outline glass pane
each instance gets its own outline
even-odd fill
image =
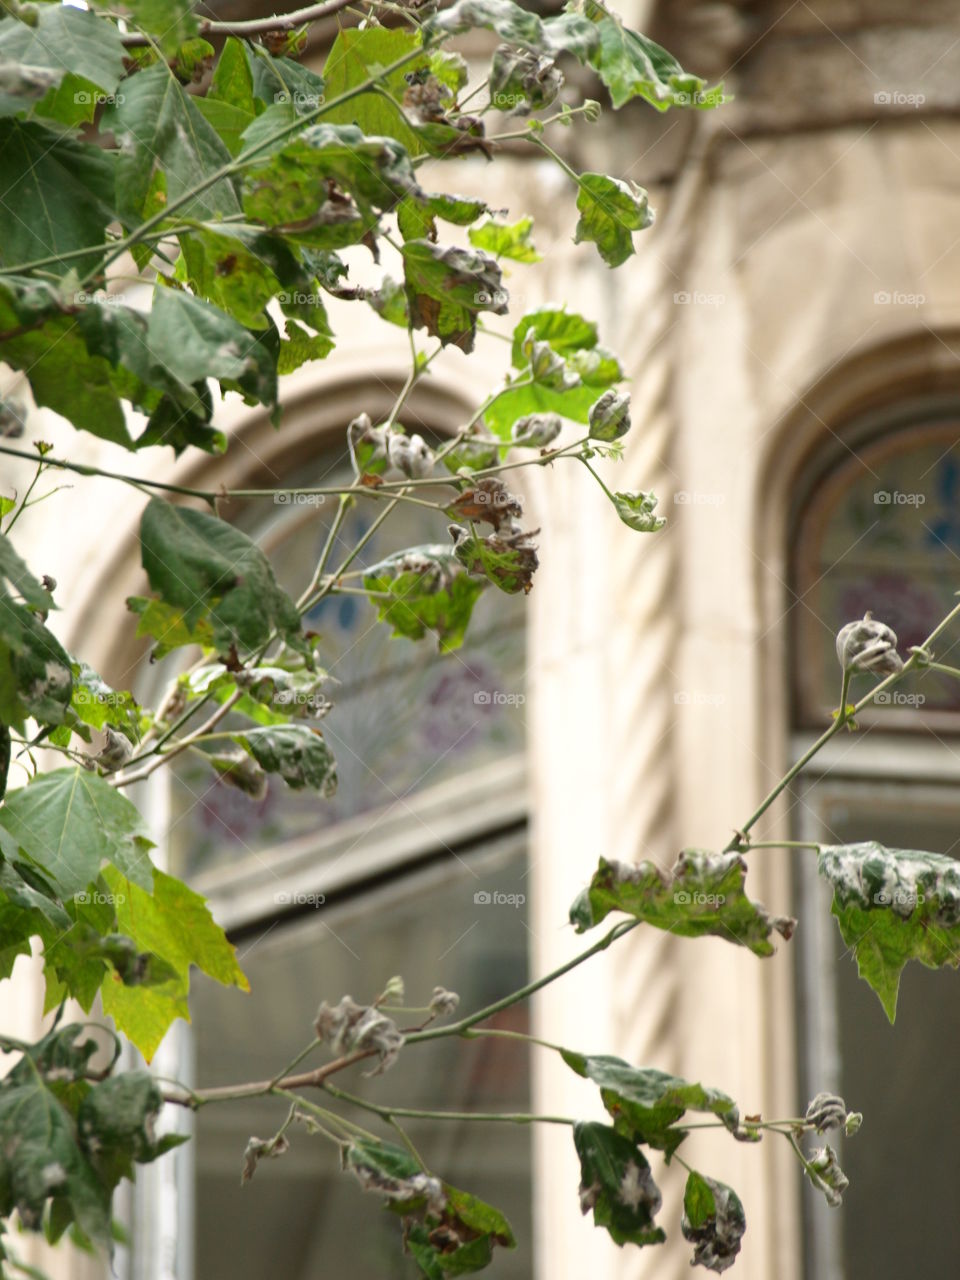
[[[826,722],[839,700],[840,673],[835,654],[835,636],[840,627],[868,611],[897,631],[901,655],[922,641],[955,602],[960,535],[960,427],[944,423],[910,426],[858,447],[818,485],[798,524],[794,544],[794,585],[799,601],[792,606],[793,640],[792,670],[796,673],[796,694],[803,724]],[[931,714],[960,711],[960,683],[934,672],[906,678],[889,696],[891,701],[876,713],[865,713],[865,722],[879,714],[887,727],[930,721]],[[868,689],[866,676],[854,683],[853,694]]]
[[[954,1276],[960,1247],[960,1151],[956,1139],[957,1064],[960,1060],[960,979],[954,970],[932,971],[913,961],[903,971],[896,1024],[891,1027],[874,992],[858,977],[856,965],[832,921],[828,934],[834,957],[840,1066],[840,1091],[848,1106],[865,1114],[861,1135],[847,1140],[828,1135],[850,1180],[841,1211],[822,1210],[836,1220],[843,1242],[844,1280],[901,1280],[906,1276]],[[868,800],[862,791],[855,799],[825,805],[823,838],[842,843],[873,839],[892,847],[919,848],[954,856],[960,853],[958,812],[908,805],[872,789]],[[824,891],[820,910],[829,913],[829,893]]]
[[[494,1001],[527,982],[526,907],[475,903],[478,889],[523,896],[526,864],[522,847],[508,850],[407,878],[403,888],[366,896],[354,912],[321,910],[306,926],[280,926],[238,947],[253,990],[249,997],[231,996],[210,984],[198,985],[192,1004],[197,1080],[206,1086],[270,1077],[310,1040],[315,1009],[323,998],[334,1004],[347,991],[360,1002],[372,999],[401,965],[410,1005],[424,1004],[437,983],[459,992],[464,1013]],[[198,1113],[196,1147],[196,1275],[204,1280],[313,1279],[321,1275],[356,1280],[412,1280],[421,1273],[401,1252],[400,1220],[379,1208],[379,1200],[338,1168],[338,1154],[332,1143],[299,1127],[290,1133],[291,1149],[283,1158],[262,1162],[250,1184],[239,1189],[241,1157],[249,1135],[270,1136],[285,1117],[283,1101],[260,1101],[204,1108]],[[526,1111],[530,1106],[528,1049],[518,1042],[494,1038],[469,1041],[455,1039],[405,1048],[392,1070],[365,1081],[357,1067],[336,1079],[343,1088],[378,1101],[430,1110]],[[500,1253],[494,1267],[501,1280],[528,1280],[533,1273],[531,1249],[531,1134],[526,1126],[406,1121],[405,1128],[433,1172],[496,1205],[507,1215],[518,1239],[518,1250]],[[527,1032],[528,1009],[521,1003],[486,1025]],[[388,1140],[398,1138],[371,1113],[344,1109],[342,1113]],[[320,1103],[329,1102],[316,1090],[307,1096]],[[304,1067],[325,1061],[320,1053]]]
[[[292,791],[274,779],[264,800],[255,803],[235,789],[216,781],[203,761],[180,756],[171,800],[170,863],[181,875],[250,855],[360,813],[392,805],[403,813],[404,798],[416,791],[521,750],[524,742],[525,601],[490,586],[478,601],[463,649],[441,656],[430,636],[418,642],[393,637],[366,599],[351,594],[326,598],[307,616],[306,625],[320,634],[320,660],[334,679],[328,693],[334,705],[321,727],[338,761],[339,786],[335,797],[321,802],[313,793]],[[250,507],[238,522],[265,542],[284,587],[296,598],[310,582],[337,504],[332,499],[317,505],[271,505],[266,526],[263,505]],[[445,516],[411,504],[401,504],[366,546],[352,569],[370,566],[399,548],[448,541]],[[335,568],[371,525],[381,509],[373,500],[360,500],[346,520],[331,563]],[[316,466],[286,479],[291,487],[350,481],[344,472]]]

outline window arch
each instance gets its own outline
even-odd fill
[[[874,994],[861,979],[831,916],[831,894],[817,874],[815,859],[794,861],[797,911],[803,922],[795,950],[801,1097],[826,1088],[866,1115],[876,1142],[870,1150],[839,1138],[839,1161],[851,1179],[842,1214],[833,1213],[804,1186],[804,1263],[806,1280],[852,1280],[862,1274],[893,1280],[917,1264],[917,1239],[922,1240],[921,1266],[926,1275],[949,1269],[960,1245],[960,1231],[949,1208],[960,1193],[960,1170],[942,1118],[953,1108],[953,1063],[960,1052],[960,1011],[955,974],[908,965],[903,974],[898,1021],[891,1027]],[[901,656],[923,640],[954,603],[960,581],[960,413],[948,401],[909,401],[851,422],[839,434],[822,437],[794,484],[786,542],[792,756],[800,758],[836,708],[841,684],[834,639],[841,626],[869,610],[896,630]],[[960,755],[952,735],[960,730],[958,685],[928,671],[905,679],[887,704],[858,715],[858,740],[836,739],[801,772],[791,793],[790,834],[801,840],[845,844],[871,839],[896,848],[923,848],[960,859]],[[945,637],[937,658],[954,662],[956,635]],[[866,692],[868,680],[860,678],[851,693]],[[911,1106],[911,1124],[900,1122]]]
[[[329,597],[305,621],[320,637],[319,657],[330,673],[332,709],[319,724],[337,759],[340,785],[331,801],[273,786],[262,804],[218,783],[202,760],[196,775],[186,763],[161,781],[167,864],[205,894],[239,950],[253,993],[235,1002],[199,984],[191,1003],[196,1025],[167,1037],[157,1069],[205,1084],[269,1074],[309,1040],[316,1004],[350,992],[360,1001],[374,998],[402,954],[410,1004],[429,999],[428,979],[458,991],[466,1009],[488,1004],[527,981],[527,856],[524,700],[526,617],[523,599],[504,595],[491,585],[479,599],[462,649],[441,656],[435,643],[394,638],[368,601],[353,594]],[[321,1255],[360,1277],[402,1272],[395,1241],[359,1225],[365,1207],[320,1140],[298,1133],[294,1151],[252,1189],[261,1206],[232,1228],[228,1247],[219,1225],[235,1191],[239,1155],[250,1132],[269,1129],[270,1118],[209,1110],[192,1119],[196,1141],[184,1150],[166,1200],[177,1205],[161,1222],[149,1173],[137,1183],[133,1263],[141,1280],[161,1280],[158,1258],[175,1248],[183,1274],[225,1279],[244,1266],[311,1276]],[[452,1040],[435,1059],[401,1057],[391,1074],[391,1095],[401,1105],[452,1110],[529,1109],[531,1084],[526,1056],[493,1039],[479,1047]],[[480,1134],[480,1126],[449,1124],[438,1133],[413,1122],[410,1136],[444,1175],[498,1201],[527,1242],[505,1262],[505,1276],[531,1275],[531,1134]],[[253,502],[234,508],[230,516],[267,549],[282,584],[295,597],[309,582],[338,504],[329,499],[321,504]],[[303,435],[293,457],[258,450],[262,476],[236,477],[232,486],[281,485],[290,488],[350,482],[351,474],[329,437]],[[351,567],[362,568],[403,547],[446,540],[443,515],[403,503]],[[373,499],[358,501],[341,529],[335,567],[380,512]],[[526,1005],[492,1025],[528,1032]],[[370,404],[365,385],[342,397],[345,405]],[[461,420],[450,406],[437,425],[450,429]],[[283,1229],[264,1238],[261,1223],[283,1219]],[[491,903],[491,889],[512,901],[511,907]]]
[[[831,710],[837,706],[839,680],[834,638],[842,625],[869,612],[895,629],[903,655],[922,641],[951,606],[960,583],[960,414],[914,415],[867,435],[852,434],[825,451],[801,482],[791,526],[791,662],[795,719],[804,728],[828,723]],[[864,713],[864,722],[888,729],[915,729],[924,724],[960,730],[960,684],[934,671],[907,677],[881,709]]]

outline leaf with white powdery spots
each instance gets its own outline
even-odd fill
[[[832,914],[836,917],[844,941],[856,957],[859,973],[877,994],[891,1023],[895,1020],[901,972],[912,958],[931,968],[960,965],[960,863],[949,857],[923,851],[891,849],[873,842],[820,847],[819,873],[833,888]]]
[[[746,1221],[742,1204],[735,1192],[728,1186],[691,1171],[686,1184],[681,1229],[684,1238],[694,1245],[694,1254],[691,1265],[699,1265],[720,1274],[732,1266],[741,1248],[740,1241],[746,1229]]]
[[[592,1209],[595,1225],[604,1227],[617,1244],[631,1243],[641,1245],[664,1243],[665,1232],[654,1224],[654,1217],[661,1207],[662,1197],[653,1179],[648,1163],[636,1144],[605,1124],[580,1122],[574,1126],[573,1137],[581,1166],[580,1205],[584,1215]]]
[[[272,567],[260,548],[237,528],[207,513],[153,499],[144,511],[140,534],[143,564],[152,587],[166,604],[181,610],[188,636],[203,621],[211,625],[214,643],[224,651],[234,644],[239,652],[249,652],[266,643],[275,631],[294,647],[304,648],[299,616],[292,600],[278,585]]]
[[[600,923],[611,911],[619,910],[654,926],[687,937],[716,936],[748,948],[761,958],[774,954],[770,937],[775,931],[789,941],[797,922],[789,918],[771,917],[761,905],[750,900],[744,891],[746,864],[740,854],[685,849],[668,875],[650,860],[630,865],[601,858],[592,880],[571,906],[570,918],[579,933]]]
[[[674,1127],[687,1110],[716,1115],[731,1132],[738,1132],[739,1112],[735,1101],[721,1091],[679,1078],[656,1069],[635,1067],[618,1058],[606,1055],[585,1055],[569,1050],[561,1050],[561,1056],[570,1069],[599,1085],[604,1106],[614,1120],[617,1131],[633,1140],[659,1148],[670,1154],[680,1145],[686,1135],[683,1129]]]

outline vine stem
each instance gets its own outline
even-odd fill
[[[485,1021],[550,984],[594,955],[607,948],[614,942],[640,924],[639,919],[619,923],[593,945],[564,964],[541,978],[537,979],[515,992],[456,1022],[443,1027],[431,1028],[406,1035],[406,1044],[417,1043],[457,1035],[462,1035],[478,1023]]]
[[[339,1100],[378,1115],[389,1123],[394,1117],[444,1121],[487,1122],[502,1122],[518,1124],[545,1123],[573,1126],[577,1121],[569,1117],[523,1113],[494,1113],[438,1111],[377,1104],[352,1094],[326,1082],[323,1089]]]
[[[376,1055],[377,1049],[364,1049],[345,1055],[309,1072],[269,1080],[197,1090],[179,1086],[183,1092],[164,1094],[164,1101],[194,1109],[212,1102],[226,1102],[308,1087],[324,1087],[329,1077],[361,1061]],[[640,924],[639,919],[619,923],[594,944],[549,973],[470,1015],[445,1027],[417,1032],[404,1036],[407,1045],[455,1035],[462,1035],[477,1024],[518,1003],[561,977],[610,945]]]
[[[793,780],[823,747],[829,741],[863,709],[873,703],[879,693],[894,685],[911,670],[922,669],[930,664],[925,656],[931,645],[960,613],[959,602],[937,625],[921,645],[915,647],[899,671],[884,678],[848,710],[846,700],[851,671],[844,672],[840,709],[834,721],[781,778],[726,846],[725,853],[743,849],[746,842],[740,837],[745,836]]]

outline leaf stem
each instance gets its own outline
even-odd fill
[[[931,645],[960,613],[959,602],[938,624],[922,644],[915,647],[902,666],[901,670],[886,677],[875,686],[849,709],[846,704],[846,695],[851,672],[844,672],[841,706],[835,720],[785,773],[727,845],[725,851],[733,851],[742,848],[744,843],[740,837],[745,836],[785,789],[823,747],[829,741],[864,708],[873,703],[879,693],[891,687],[904,677],[909,671],[930,665],[925,656]]]
[[[441,1027],[426,1029],[406,1036],[406,1043],[410,1044],[457,1035],[462,1035],[473,1027],[528,997],[578,966],[613,943],[640,924],[641,920],[632,920],[619,923],[593,945],[570,960],[542,977],[531,982],[509,995],[454,1023]]]

